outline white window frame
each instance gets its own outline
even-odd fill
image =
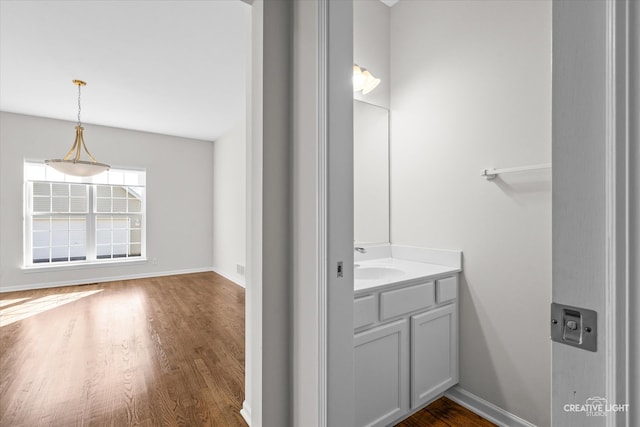
[[[114,168],[92,177],[77,177],[63,174],[39,161],[26,160],[24,164],[23,237],[23,268],[27,270],[44,269],[74,268],[83,266],[110,265],[122,263],[131,263],[146,262],[146,169],[120,169]],[[141,219],[140,230],[140,255],[122,257],[98,258],[97,249],[97,218],[106,216],[115,217],[126,217],[127,213],[111,213],[97,212],[97,193],[96,188],[101,185],[139,187],[143,189],[142,194],[140,212],[129,212],[129,214],[139,215]],[[76,217],[86,218],[86,233],[85,240],[86,260],[33,262],[33,240],[32,219],[37,216],[60,217]],[[87,185],[88,192],[87,207],[87,213],[52,213],[34,214],[32,208],[33,195],[31,190],[33,182],[69,183]],[[130,235],[127,239],[127,246],[129,251]]]

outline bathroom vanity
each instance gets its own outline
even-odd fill
[[[356,426],[385,426],[402,419],[425,406],[458,382],[458,275],[461,270],[461,251],[446,251],[390,245],[367,248],[367,254],[356,254],[354,294],[355,402]]]

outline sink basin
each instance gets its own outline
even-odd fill
[[[354,278],[357,280],[372,280],[393,279],[401,277],[405,274],[402,270],[395,268],[391,267],[375,266],[361,266],[355,268],[354,273]]]

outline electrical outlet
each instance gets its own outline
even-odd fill
[[[153,259],[152,257],[152,264],[154,265],[158,265],[158,258],[154,257]]]
[[[245,273],[245,266],[240,264],[237,264],[237,273],[241,275],[244,275]]]

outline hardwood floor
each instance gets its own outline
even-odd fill
[[[495,427],[496,425],[486,420],[474,413],[443,396],[415,414],[396,425],[396,427]]]
[[[0,294],[1,321],[0,336],[0,426],[35,426],[247,426],[239,413],[244,395],[244,289],[213,273],[195,274]]]
[[[215,273],[192,274],[0,294],[0,427],[73,426],[187,426],[247,426],[239,413],[244,396],[244,290]],[[443,397],[398,425],[405,427],[435,426],[439,427],[492,426],[494,425]]]

